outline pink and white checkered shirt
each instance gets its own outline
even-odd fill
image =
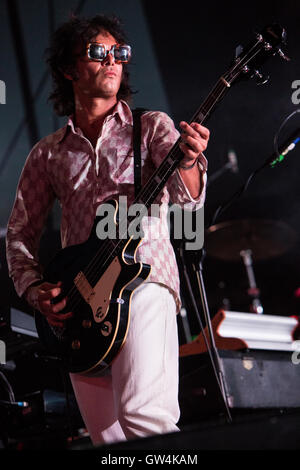
[[[8,225],[7,236],[7,257],[9,272],[19,296],[23,295],[29,286],[42,278],[42,270],[37,257],[40,236],[47,216],[56,197],[60,202],[62,210],[61,229],[61,237],[62,247],[81,243],[87,240],[91,231],[98,206],[109,199],[117,199],[121,196],[127,196],[128,206],[134,202],[134,172],[132,134],[133,122],[131,110],[125,102],[119,101],[114,110],[105,120],[95,149],[79,128],[75,128],[71,117],[65,127],[44,138],[34,146],[27,159],[18,185],[15,201]],[[160,204],[160,217],[146,217],[143,222],[145,236],[137,251],[137,260],[150,264],[153,268],[147,282],[158,282],[168,287],[174,295],[178,307],[180,304],[179,277],[175,255],[169,237],[167,218],[169,200],[189,210],[195,210],[203,206],[205,195],[204,189],[197,200],[192,199],[177,169],[170,178],[156,201]],[[165,113],[150,111],[142,115],[142,133],[141,146],[142,168],[142,182],[145,183],[167,154],[179,136],[172,120]],[[205,157],[201,155],[199,165],[201,169],[206,170],[207,163]],[[201,171],[202,187],[205,188],[206,171]]]

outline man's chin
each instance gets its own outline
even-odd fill
[[[115,87],[107,87],[107,88],[95,91],[95,97],[102,98],[110,98],[116,96],[118,92],[118,89]]]

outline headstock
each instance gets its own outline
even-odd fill
[[[281,48],[282,45],[286,43],[286,30],[277,24],[266,26],[261,32],[256,32],[255,40],[243,48],[241,46],[237,49],[236,56],[234,63],[230,70],[222,78],[227,82],[229,87],[234,82],[247,78],[255,78],[258,84],[263,84],[267,82],[269,78],[263,75],[260,70],[261,65],[265,63],[270,57],[277,55],[283,59],[288,61],[290,60],[284,53]]]

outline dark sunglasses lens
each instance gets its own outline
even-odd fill
[[[91,59],[98,60],[100,61],[104,59],[106,55],[105,47],[103,45],[99,44],[91,44],[89,48],[89,56]]]
[[[114,56],[116,61],[124,62],[128,62],[130,60],[131,54],[131,50],[130,46],[118,46],[120,47],[115,47],[114,52]]]

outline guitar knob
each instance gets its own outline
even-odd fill
[[[92,324],[91,320],[83,320],[82,323],[82,327],[86,329],[89,328],[91,328]]]
[[[103,336],[109,336],[112,330],[112,324],[108,321],[104,322],[101,326],[101,332]]]

